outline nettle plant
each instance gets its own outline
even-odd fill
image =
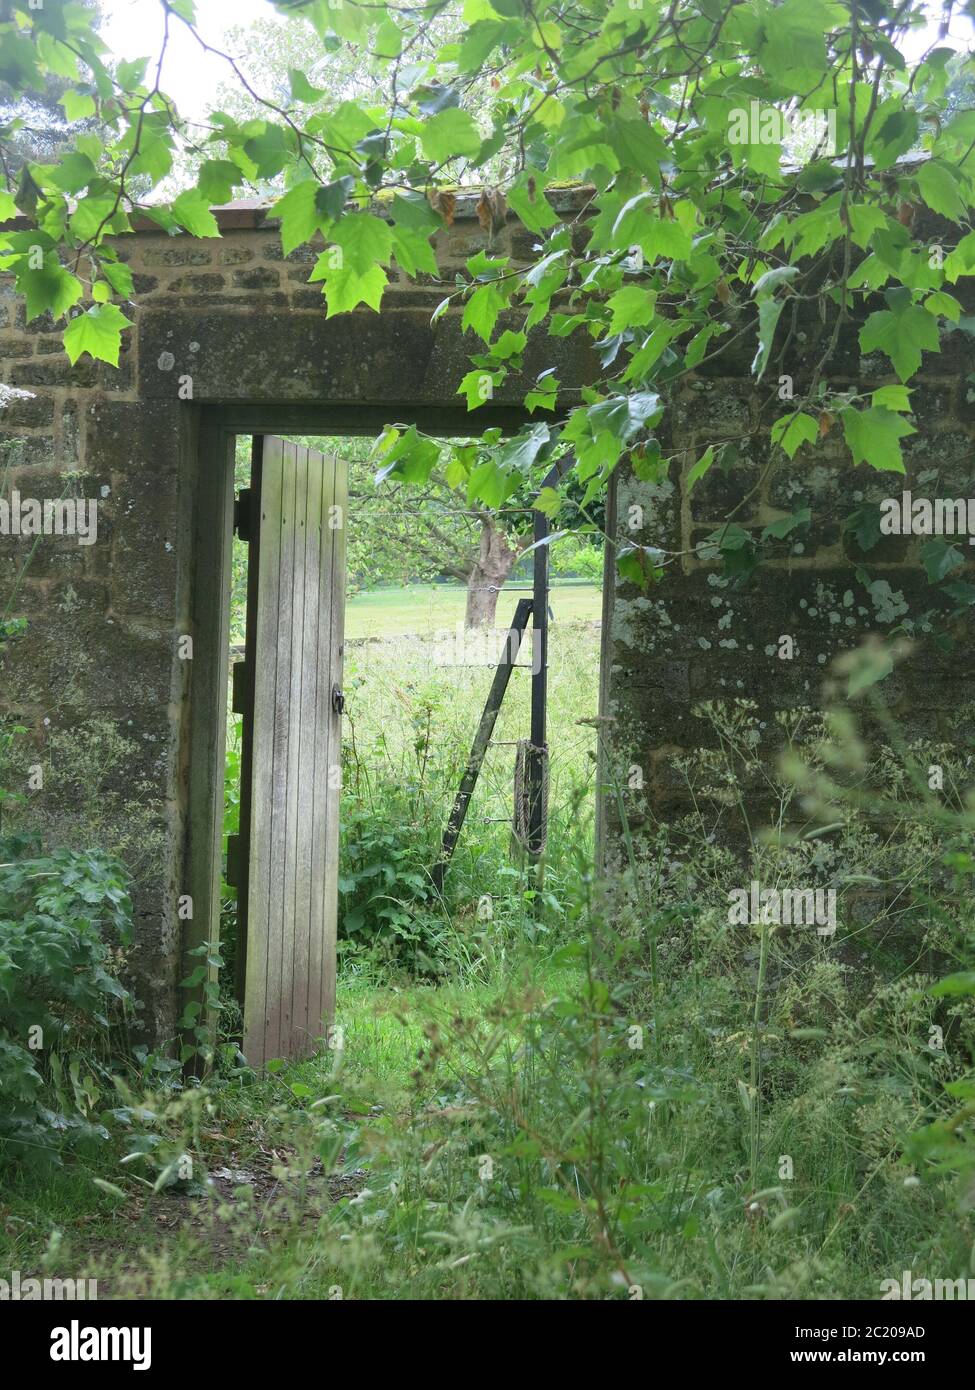
[[[244,120],[215,109],[204,124],[185,122],[164,90],[166,44],[180,26],[199,38],[193,0],[161,0],[166,30],[161,53],[111,62],[85,8],[69,3],[33,8],[20,0],[0,23],[0,72],[16,98],[58,80],[66,119],[84,126],[50,163],[11,162],[1,212],[20,221],[0,235],[1,267],[13,272],[29,321],[48,311],[63,322],[66,353],[116,363],[134,286],[119,249],[137,214],[174,235],[218,236],[210,206],[240,193],[273,192],[285,254],[320,237],[324,246],[311,272],[327,315],[380,306],[391,269],[441,279],[431,236],[453,218],[458,190],[474,190],[481,224],[493,234],[513,215],[537,240],[530,264],[481,250],[446,287],[434,319],[458,306],[475,351],[457,386],[473,414],[522,371],[528,335],[590,339],[602,368],[585,390],[562,390],[555,343],[551,363],[521,389],[533,422],[510,439],[488,429],[477,446],[457,447],[447,477],[473,503],[499,508],[561,449],[572,448],[585,509],[625,458],[641,480],[659,480],[667,469],[664,417],[670,390],[681,377],[746,351],[765,409],[755,433],[769,441],[769,467],[842,440],[852,463],[902,474],[901,440],[912,433],[911,382],[946,328],[970,326],[954,287],[975,271],[975,233],[969,225],[975,167],[975,111],[967,103],[973,61],[944,40],[952,8],[939,25],[917,0],[444,0],[399,7],[347,0],[280,0],[274,8],[307,31],[311,71],[356,69],[375,99],[348,98],[345,79],[324,90],[293,68],[286,100],[259,93],[230,55],[222,55],[255,114]],[[414,429],[392,424],[378,443],[383,476],[423,484],[441,457],[440,446]],[[849,335],[890,361],[889,381],[866,393],[842,377],[837,349]],[[730,572],[754,565],[761,543],[734,523],[735,507],[713,541]],[[657,581],[676,555],[634,544],[619,549],[620,570],[640,585]],[[717,434],[689,469],[688,488],[714,467],[734,468],[735,443]],[[975,592],[952,576],[964,556],[947,546],[932,576],[962,608]],[[545,191],[558,183],[586,190],[571,214],[559,215]],[[793,377],[784,366],[813,325],[815,348]],[[563,490],[546,489],[537,505],[554,517],[567,506]],[[777,523],[773,539],[806,522],[801,514]],[[16,118],[0,132],[0,147],[17,143]]]

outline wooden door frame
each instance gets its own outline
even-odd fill
[[[226,738],[226,703],[229,674],[230,609],[233,541],[235,439],[242,434],[346,436],[375,436],[391,421],[404,421],[433,436],[464,437],[470,433],[472,420],[464,407],[391,403],[295,405],[273,401],[199,406],[199,426],[191,441],[187,487],[194,506],[189,606],[193,644],[186,732],[183,742],[183,778],[186,791],[183,880],[176,893],[190,897],[193,914],[182,922],[183,969],[179,979],[189,978],[200,960],[192,953],[206,943],[214,947],[219,943]],[[487,404],[478,410],[477,430],[495,426],[513,434],[530,419],[523,408]],[[216,1014],[207,1010],[204,984],[180,988],[179,1018],[188,1003],[197,1002],[209,1028],[211,1039],[216,1037]],[[211,966],[208,982],[216,984],[217,970]],[[185,1040],[192,1046],[193,1036],[187,1028]]]

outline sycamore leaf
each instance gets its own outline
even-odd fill
[[[63,333],[63,340],[66,351],[72,366],[85,351],[94,359],[105,361],[114,367],[118,366],[121,333],[124,328],[130,327],[131,323],[117,306],[109,303],[98,304],[71,319]]]
[[[471,157],[479,152],[481,145],[481,136],[473,119],[469,113],[458,108],[449,108],[432,117],[424,124],[420,138],[424,154],[433,162],[439,164],[456,157]]]
[[[801,411],[788,416],[782,417],[773,424],[771,431],[771,438],[774,443],[778,444],[791,460],[803,443],[815,442],[818,435],[818,425],[816,420]]]
[[[537,176],[525,170],[507,191],[507,203],[528,230],[540,234],[557,223],[559,219],[542,191],[545,175]]]
[[[609,299],[607,305],[612,315],[608,331],[611,336],[632,327],[643,327],[651,323],[655,315],[656,295],[654,291],[635,285],[628,285],[615,292]]]
[[[903,287],[896,287],[885,294],[889,309],[872,312],[860,332],[859,339],[862,351],[869,352],[879,348],[889,357],[902,382],[911,377],[921,365],[922,350],[940,351],[938,328],[934,317],[923,306],[913,303],[910,290]]]
[[[921,165],[915,177],[924,202],[934,211],[957,223],[967,216],[966,204],[960,193],[958,172],[938,160],[929,160]]]
[[[206,197],[197,189],[183,191],[171,204],[171,212],[181,226],[194,237],[220,237],[219,226],[209,207]]]
[[[315,103],[326,94],[325,90],[314,87],[303,72],[296,68],[292,68],[288,70],[292,97],[297,101],[303,103]]]
[[[910,388],[903,385],[887,385],[874,391],[871,396],[872,404],[892,411],[905,412],[910,412],[912,408],[910,400]]]
[[[510,291],[494,282],[489,282],[476,288],[468,300],[463,313],[462,326],[464,331],[471,329],[486,343],[490,342],[500,313],[506,307]]]
[[[923,307],[929,313],[942,316],[956,324],[961,320],[961,305],[955,297],[944,291],[935,291],[926,297]]]
[[[715,454],[713,446],[709,446],[705,452],[690,469],[687,479],[687,494],[691,492],[696,483],[709,471],[714,461]]]
[[[564,500],[557,490],[551,487],[542,487],[539,492],[534,503],[534,509],[542,513],[550,519],[557,515],[561,508]]]
[[[298,246],[312,240],[316,233],[324,230],[329,223],[340,216],[354,181],[349,175],[331,184],[323,185],[314,179],[304,180],[293,186],[271,209],[271,215],[281,218],[281,237],[283,254],[288,255]]]
[[[488,372],[481,369],[472,369],[462,380],[457,393],[466,397],[469,411],[477,408],[493,398],[495,388],[503,382],[506,373],[504,369],[494,372]]]
[[[783,300],[769,297],[761,300],[758,306],[759,345],[750,369],[759,381],[762,377],[768,364],[776,329],[784,304]]]
[[[432,440],[419,434],[415,426],[400,436],[386,454],[384,466],[376,473],[374,482],[378,485],[390,477],[409,483],[425,483],[439,460],[441,448]]]
[[[850,406],[842,412],[844,434],[855,464],[866,462],[878,470],[905,473],[899,439],[917,432],[915,428],[899,415],[883,407],[873,406],[862,411]]]
[[[393,239],[391,230],[383,220],[368,213],[357,213],[344,216],[331,233],[332,242],[320,256],[310,277],[311,282],[324,281],[323,290],[327,304],[327,317],[354,309],[362,302],[378,312],[387,280],[383,265],[388,263],[392,253]]]
[[[70,89],[68,89],[59,100],[64,109],[66,118],[69,123],[73,123],[86,119],[95,114],[96,108],[94,98],[89,94]]]
[[[24,256],[13,266],[17,291],[25,296],[26,321],[30,322],[45,311],[49,311],[56,320],[78,301],[82,294],[82,286],[79,280],[62,266],[54,253],[49,251],[44,254],[43,265],[33,270],[29,264],[29,256]]]

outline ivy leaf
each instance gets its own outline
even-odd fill
[[[899,415],[883,407],[873,406],[862,411],[850,406],[842,412],[844,434],[855,464],[866,462],[876,469],[883,471],[905,472],[899,439],[917,432],[915,428]]]
[[[801,411],[791,415],[782,417],[773,424],[771,431],[772,442],[779,445],[789,457],[793,458],[803,443],[815,442],[818,436],[818,425],[815,419]]]
[[[771,539],[783,539],[799,526],[808,525],[811,519],[811,510],[807,507],[803,507],[789,515],[766,525],[761,534],[762,540]]]
[[[941,581],[953,570],[964,564],[965,556],[959,548],[940,538],[931,538],[920,549],[920,557],[925,568],[929,582],[933,584]]]
[[[118,366],[121,332],[132,324],[115,304],[106,303],[96,305],[71,319],[63,333],[63,340],[66,352],[73,366],[85,351],[93,358],[107,362],[114,367]]]
[[[888,291],[885,297],[890,308],[873,312],[860,331],[859,340],[862,351],[869,352],[879,348],[889,357],[902,381],[909,379],[921,366],[922,350],[940,351],[938,328],[934,317],[921,306],[913,303],[910,291],[901,285]]]

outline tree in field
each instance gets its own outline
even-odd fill
[[[667,412],[683,380],[748,348],[761,405],[754,429],[768,451],[768,469],[814,461],[823,441],[842,443],[852,465],[903,473],[901,440],[912,433],[911,382],[946,330],[969,330],[956,287],[975,274],[975,110],[962,99],[974,72],[971,54],[946,41],[920,0],[454,0],[387,7],[363,0],[280,0],[275,10],[300,28],[309,53],[282,84],[276,69],[247,80],[228,58],[227,81],[243,85],[247,103],[189,130],[166,94],[164,52],[109,65],[83,6],[13,3],[0,16],[0,74],[17,100],[42,91],[53,74],[66,82],[65,116],[99,121],[99,137],[83,132],[49,164],[29,162],[20,179],[13,173],[14,135],[0,130],[0,153],[9,168],[0,214],[27,218],[28,230],[0,232],[0,252],[32,319],[48,309],[61,323],[70,360],[87,354],[115,364],[133,283],[118,250],[137,210],[173,235],[218,236],[209,204],[264,188],[283,189],[275,205],[285,251],[325,240],[310,275],[328,316],[381,305],[391,268],[444,283],[439,316],[455,312],[479,346],[456,384],[476,432],[478,409],[523,368],[527,341],[585,335],[602,366],[585,392],[567,397],[552,361],[522,392],[533,422],[510,439],[491,429],[443,463],[441,446],[414,429],[388,428],[381,443],[383,478],[423,490],[440,471],[469,507],[501,516],[514,499],[529,496],[560,450],[572,449],[584,513],[599,499],[622,460],[651,482],[668,475]],[[471,257],[459,277],[441,278],[431,237],[451,219],[456,185],[482,185],[480,212],[489,226],[515,217],[537,242],[528,265],[486,250]],[[850,387],[836,353],[844,331],[889,361],[892,381],[867,396]],[[763,541],[734,523],[735,506],[708,544],[739,575],[757,562]],[[620,569],[639,584],[659,583],[682,557],[635,543],[618,551]],[[688,472],[689,489],[716,466],[735,478],[734,448],[716,427]],[[785,358],[804,322],[818,324],[812,369],[786,386]],[[161,0],[168,26],[196,33],[194,0]],[[544,191],[552,182],[584,188],[579,210],[560,214]],[[167,179],[192,146],[200,153],[187,186],[169,197]],[[538,502],[559,523],[569,504],[562,484]],[[937,574],[963,605],[975,589],[954,583],[952,561]],[[936,251],[912,233],[939,218]],[[350,74],[380,72],[379,86],[349,87]],[[775,523],[777,537],[805,524],[799,513]],[[336,82],[323,79],[336,54]]]
[[[24,89],[13,75],[10,79],[0,69],[0,124],[5,142],[4,153],[4,169],[8,182],[29,163],[49,164],[68,148],[73,138],[95,128],[96,123],[91,117],[78,121],[70,120],[61,99],[72,90],[69,78],[55,70],[45,72],[39,88]],[[92,29],[96,32],[102,18],[96,0],[75,0],[92,14]]]

